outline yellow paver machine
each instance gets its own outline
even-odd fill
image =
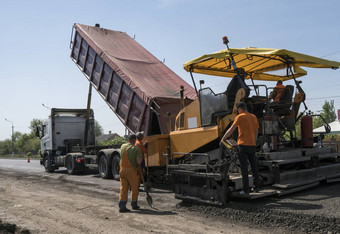
[[[314,139],[321,139],[313,136],[311,113],[305,114],[307,109],[305,102],[306,95],[301,86],[301,81],[296,79],[308,73],[300,67],[323,68],[339,69],[340,63],[281,49],[251,48],[233,49],[228,47],[228,38],[224,37],[223,42],[227,45],[227,49],[199,57],[184,64],[184,69],[188,71],[193,79],[193,73],[199,73],[212,76],[220,76],[232,78],[224,92],[216,94],[209,88],[204,88],[197,91],[198,98],[180,111],[176,119],[176,130],[170,133],[171,150],[168,154],[169,159],[169,165],[172,182],[176,198],[187,199],[216,204],[225,204],[232,196],[237,197],[241,196],[252,199],[272,195],[282,195],[312,187],[317,185],[322,181],[332,182],[340,180],[340,154],[329,147],[322,147],[320,143],[315,148]],[[236,103],[245,102],[249,111],[258,118],[260,128],[257,143],[257,155],[261,186],[261,191],[244,196],[239,193],[243,187],[237,155],[234,141],[225,141],[220,148],[218,144],[223,135],[236,117]],[[279,100],[271,103],[268,98],[271,90],[265,82],[270,81],[287,81],[292,79],[295,85],[286,85]],[[301,129],[296,129],[296,123],[301,119]],[[300,106],[303,102],[305,109],[300,113]],[[297,132],[301,131],[301,139],[297,139]],[[247,85],[245,80],[250,80],[252,85]],[[250,176],[250,188],[252,185],[252,177]],[[330,127],[325,122],[328,132]]]

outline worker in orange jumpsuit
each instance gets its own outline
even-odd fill
[[[139,182],[138,171],[137,169],[142,161],[143,157],[142,153],[139,148],[135,146],[136,139],[136,135],[133,134],[128,136],[128,143],[122,145],[120,151],[120,181],[121,183],[119,201],[119,212],[126,212],[131,211],[126,208],[128,197],[128,191],[131,186],[131,205],[132,209],[136,210],[140,208],[137,203],[138,199],[138,195],[139,191],[138,192]]]
[[[237,142],[238,148],[239,159],[241,170],[243,185],[243,191],[240,192],[241,195],[249,194],[248,162],[249,161],[251,167],[252,173],[254,180],[254,187],[251,192],[258,192],[259,182],[259,178],[257,165],[256,152],[256,140],[257,140],[259,124],[256,116],[248,112],[245,103],[241,102],[237,104],[237,108],[238,114],[233,123],[222,138],[222,142],[223,141],[229,138],[237,127],[238,129],[238,138]]]
[[[285,88],[285,87],[282,82],[283,81],[278,81],[275,88],[273,90],[269,97],[269,100],[273,99],[274,102],[279,102],[280,100],[280,98]]]
[[[141,151],[143,155],[143,159],[141,164],[141,168],[142,170],[140,174],[139,175],[139,182],[141,182],[141,176],[143,176],[143,174],[145,167],[145,156],[147,153],[147,149],[145,148],[143,140],[144,136],[144,132],[137,132],[136,135],[136,139],[137,137],[136,141],[135,146],[137,146]]]

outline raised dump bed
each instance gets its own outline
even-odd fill
[[[72,46],[71,58],[76,64],[109,106],[127,128],[132,132],[144,131],[145,135],[168,134],[174,127],[174,119],[180,109],[180,87],[184,86],[184,95],[186,104],[190,103],[196,96],[195,90],[181,78],[139,44],[132,38],[123,32],[110,30],[98,27],[94,27],[80,24],[74,24],[75,33]]]

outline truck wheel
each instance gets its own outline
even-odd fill
[[[74,161],[72,157],[73,156],[69,156],[68,158],[67,156],[66,162],[66,166],[68,174],[73,175],[75,174],[75,168]]]
[[[51,156],[47,155],[44,157],[44,162],[43,162],[45,169],[45,171],[50,173],[54,172],[54,170],[51,166],[50,157]]]
[[[120,158],[119,154],[115,154],[112,160],[112,171],[113,177],[114,179],[119,181],[120,177],[119,179],[120,163]]]
[[[112,174],[111,165],[109,162],[108,157],[107,157],[104,155],[100,157],[99,162],[98,168],[100,176],[104,179],[107,179],[112,178]]]

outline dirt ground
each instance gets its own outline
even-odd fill
[[[23,233],[144,233],[259,233],[272,233],[273,229],[257,227],[248,223],[218,218],[211,215],[204,215],[190,211],[178,205],[179,201],[172,198],[174,195],[152,196],[157,209],[152,209],[147,206],[144,194],[140,193],[140,200],[141,210],[122,214],[118,212],[117,202],[119,194],[113,191],[102,189],[94,185],[85,184],[59,179],[30,174],[0,170],[0,227],[10,232]],[[285,233],[283,229],[275,229],[275,232]]]

